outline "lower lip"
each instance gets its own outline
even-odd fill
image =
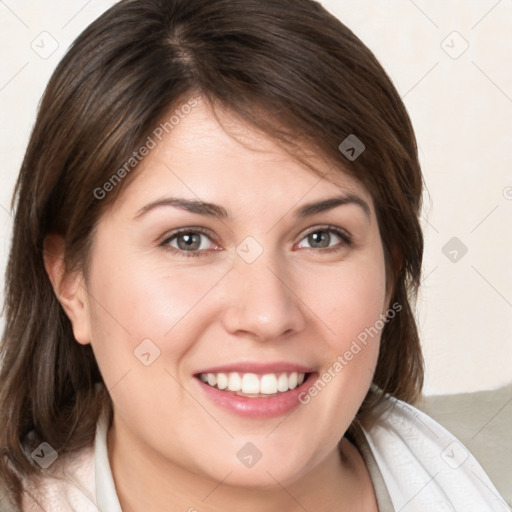
[[[243,417],[254,418],[273,418],[289,414],[291,411],[300,405],[299,396],[302,392],[306,391],[315,379],[316,373],[310,373],[305,381],[295,389],[280,393],[275,396],[251,398],[237,395],[233,392],[219,389],[208,385],[203,382],[198,378],[194,378],[197,382],[208,398],[221,407],[230,412]]]

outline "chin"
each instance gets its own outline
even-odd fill
[[[290,452],[282,453],[278,450],[273,452],[271,457],[266,457],[263,452],[260,459],[256,460],[258,456],[254,446],[247,443],[239,450],[239,457],[236,453],[232,458],[232,463],[222,464],[222,455],[216,459],[221,463],[217,465],[210,464],[200,469],[207,478],[222,482],[227,485],[237,487],[250,488],[262,490],[274,490],[278,487],[289,485],[301,477],[307,470],[297,453]],[[200,461],[202,466],[204,461]]]

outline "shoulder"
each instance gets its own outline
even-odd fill
[[[87,512],[92,511],[97,512],[95,490],[94,445],[90,445],[77,452],[60,455],[47,469],[42,469],[41,473],[23,480],[24,489],[23,500],[23,512],[41,512],[45,511],[60,512],[82,511]]]
[[[510,510],[480,465],[465,446],[436,421],[415,407],[388,395],[375,409],[372,423],[363,428],[363,432],[373,453],[396,509],[407,512],[432,510],[438,512],[460,510],[466,512],[496,511],[505,512]]]

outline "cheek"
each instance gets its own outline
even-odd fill
[[[111,374],[113,378],[125,372],[127,367],[133,364],[135,355],[142,342],[149,339],[154,345],[152,350],[156,353],[165,353],[166,362],[178,361],[190,347],[190,340],[194,338],[191,331],[195,326],[199,330],[205,322],[205,318],[196,318],[202,308],[197,306],[213,288],[222,276],[222,269],[203,271],[192,268],[172,268],[164,261],[155,265],[154,261],[147,263],[135,254],[119,258],[109,258],[106,254],[95,257],[101,264],[91,268],[89,288],[90,292],[90,300],[92,343],[98,362],[106,374],[105,379]],[[183,329],[186,325],[188,335],[183,335]]]
[[[382,250],[377,246],[370,256],[352,260],[341,266],[338,273],[330,271],[317,275],[316,288],[311,288],[310,303],[315,306],[314,310],[322,322],[325,342],[323,362],[318,384],[309,396],[304,397],[305,403],[314,402],[315,413],[325,421],[348,427],[347,420],[354,416],[371,383],[378,358],[381,332],[385,324],[383,320],[386,310],[385,268]],[[332,422],[333,417],[338,419]]]
[[[112,317],[105,319],[109,322],[114,317],[124,328],[135,336],[147,336],[152,335],[161,337],[171,330],[176,323],[188,313],[199,300],[204,293],[207,283],[185,271],[182,275],[179,271],[167,272],[163,269],[159,269],[141,262],[137,262],[128,260],[117,264],[116,266],[104,265],[98,271],[95,277],[95,284],[93,293],[98,297],[98,301]]]
[[[362,259],[346,265],[335,274],[331,271],[325,274],[323,278],[312,291],[310,297],[311,304],[314,304],[319,316],[328,329],[327,336],[331,348],[339,354],[348,349],[352,341],[358,339],[364,339],[364,333],[375,328],[382,328],[381,319],[386,307],[385,269],[382,258],[375,257],[370,260]]]

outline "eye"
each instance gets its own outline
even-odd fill
[[[317,227],[309,232],[302,240],[307,240],[308,244],[310,244],[310,249],[320,249],[324,252],[329,252],[336,251],[353,244],[349,233],[338,228],[327,226],[323,227]],[[338,238],[338,245],[331,245],[331,242],[335,242]]]
[[[172,233],[161,242],[160,246],[176,254],[188,257],[200,256],[210,250],[217,250],[218,246],[212,239],[211,235],[206,231],[201,228],[183,228]],[[342,229],[329,226],[317,227],[309,232],[302,240],[306,240],[310,246],[305,249],[318,249],[322,252],[334,252],[352,245],[351,235]],[[214,246],[209,248],[208,240]],[[302,248],[300,243],[298,248]],[[335,245],[331,244],[335,241]]]
[[[199,228],[185,228],[170,234],[160,245],[161,246],[173,252],[181,254],[187,257],[200,256],[205,251],[213,248],[208,246],[208,242],[204,243],[205,239],[210,241],[216,247],[215,243],[212,240],[207,232]]]

